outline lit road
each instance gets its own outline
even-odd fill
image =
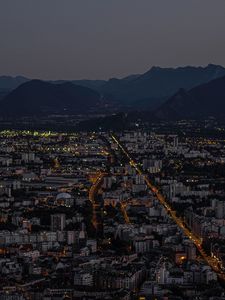
[[[89,191],[89,200],[91,201],[93,210],[92,223],[96,230],[98,230],[102,225],[102,221],[100,215],[100,205],[97,196],[102,184],[103,178],[109,174],[106,172],[100,172],[100,174],[95,178],[94,182]],[[101,154],[107,157],[109,156],[110,158],[110,162],[113,163],[115,159],[114,154],[107,139],[106,138],[102,136],[98,136],[94,135],[95,139],[100,138],[105,145],[107,150],[102,150]]]
[[[128,215],[126,209],[127,206],[126,203],[121,202],[120,205],[121,211],[122,213],[126,224],[130,224],[131,223]]]
[[[101,187],[102,182],[103,178],[108,174],[106,173],[101,172],[99,176],[96,179],[94,183],[90,189],[89,194],[89,200],[91,201],[93,209],[93,212],[92,223],[95,228],[96,229],[97,229],[99,224],[98,215],[99,210],[100,206],[98,202],[96,201],[96,197],[98,194],[99,190]]]
[[[117,137],[113,134],[111,136],[113,140],[118,146],[128,159],[131,166],[132,166],[136,169],[137,173],[143,176],[146,184],[158,200],[163,206],[168,214],[188,238],[193,242],[200,253],[209,266],[216,272],[219,277],[225,281],[225,274],[222,269],[221,269],[219,260],[215,257],[211,257],[207,255],[201,245],[202,241],[188,228],[181,218],[180,218],[176,215],[176,211],[173,210],[170,205],[166,199],[156,186],[150,181],[148,175],[145,174],[121,143]]]

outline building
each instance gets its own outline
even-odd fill
[[[65,223],[66,219],[65,214],[53,214],[55,215],[51,215],[51,231],[63,231],[65,227]]]

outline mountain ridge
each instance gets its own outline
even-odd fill
[[[184,89],[180,89],[177,93],[165,102],[160,108],[156,110],[155,115],[160,119],[172,120],[185,119],[191,119],[189,118],[197,119],[206,118],[211,116],[214,117],[225,117],[225,76],[222,77],[218,78],[193,88],[188,91]]]
[[[47,81],[42,81],[56,85],[69,83],[91,89],[100,95],[101,99],[105,99],[109,102],[114,103],[113,106],[123,111],[138,110],[149,110],[154,111],[169,99],[181,88],[189,90],[197,86],[208,82],[219,77],[225,76],[225,68],[218,65],[210,64],[204,67],[196,67],[188,66],[172,68],[165,68],[154,66],[146,72],[142,74],[136,74],[127,76],[121,79],[116,78],[112,78],[107,81],[103,80],[73,80],[69,81],[65,80]],[[7,99],[7,94],[12,93],[12,90],[3,89],[3,82],[11,81],[6,86],[18,85],[19,82],[26,81],[22,83],[26,83],[33,80],[20,76],[9,78],[6,76],[0,76],[0,101]],[[85,101],[81,104],[85,106]]]
[[[21,85],[3,98],[1,101],[1,106],[0,115],[32,115],[60,113],[66,113],[70,114],[75,113],[82,113],[87,112],[97,107],[100,100],[100,96],[99,93],[93,90],[67,82],[60,84],[54,84],[39,80],[31,80]]]

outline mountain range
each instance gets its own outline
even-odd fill
[[[194,67],[166,68],[154,67],[144,74],[137,76],[128,80],[124,79],[121,80],[117,79],[112,79],[107,82],[98,89],[98,91],[116,100],[126,104],[131,104],[134,106],[149,108],[155,108],[175,93],[181,88],[187,89],[188,90],[200,84],[205,83],[222,76],[225,76],[225,68],[214,65],[209,65],[206,67]]]
[[[190,89],[201,84],[225,75],[225,68],[218,65],[209,64],[208,66],[204,67],[190,67],[192,66],[173,68],[167,68],[153,67],[148,71],[143,74],[130,75],[122,79],[114,78],[107,80],[109,81],[101,80],[70,80],[71,83],[94,89],[103,94],[108,96],[112,99],[125,103],[133,103],[145,99],[157,99],[172,96],[179,88]],[[32,80],[22,76],[13,77],[7,76],[0,76],[0,90],[4,89],[10,91],[16,88],[23,83]],[[51,81],[49,82],[58,84],[67,82],[69,80],[60,80],[56,81]]]
[[[14,78],[6,76],[0,77],[0,115],[21,115],[48,114],[73,114],[103,111],[110,104],[117,111],[125,111],[142,110],[156,112],[153,114],[159,118],[179,118],[205,116],[210,114],[217,115],[217,109],[222,114],[224,109],[223,100],[225,68],[211,64],[205,67],[190,67],[168,68],[152,67],[148,72],[141,74],[131,75],[121,79],[111,79],[107,81],[101,80],[73,80],[68,82],[64,80],[52,81],[31,80],[27,78],[20,76]]]

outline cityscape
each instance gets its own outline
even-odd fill
[[[122,0],[107,1],[103,0],[22,0],[16,1],[0,0],[0,276],[0,300],[225,300],[225,34],[225,0],[220,0]]]
[[[0,264],[1,296],[4,299],[39,299],[223,299],[225,274],[225,210],[224,201],[225,127],[217,127],[216,121],[208,120],[204,124],[188,121],[174,124],[175,131],[165,133],[165,123],[155,125],[151,130],[140,129],[121,132],[88,132],[73,133],[5,130],[0,133],[1,145],[0,163],[1,167],[0,196],[1,217],[0,228]],[[218,131],[218,137],[209,136],[212,128]]]

